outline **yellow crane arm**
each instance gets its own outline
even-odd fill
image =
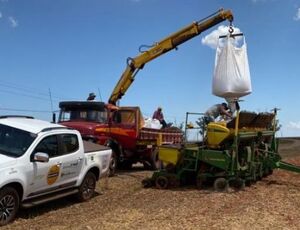
[[[151,46],[148,50],[144,51],[140,50],[141,54],[140,54],[134,58],[127,58],[127,66],[121,77],[118,82],[113,91],[109,99],[109,103],[116,105],[116,103],[126,92],[134,80],[135,76],[139,70],[143,68],[146,63],[173,49],[177,49],[177,46],[197,36],[202,32],[227,19],[231,22],[233,21],[233,15],[230,10],[226,10],[220,9],[220,10],[204,19],[198,22],[194,22],[175,33],[172,34]]]

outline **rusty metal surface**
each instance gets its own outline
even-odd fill
[[[258,113],[258,114],[253,112],[241,111],[239,117],[239,128],[253,128],[270,129],[271,125],[272,127],[272,123],[274,116],[274,114],[272,113]],[[227,125],[228,128],[235,128],[235,122],[236,118],[232,119]]]
[[[106,150],[111,148],[101,145],[97,144],[87,141],[83,140],[84,149],[85,153],[87,153],[97,151]]]

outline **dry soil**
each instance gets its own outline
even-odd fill
[[[72,198],[66,198],[26,210],[21,210],[15,221],[2,229],[124,229],[300,229],[300,174],[293,173],[277,170],[270,176],[258,182],[250,187],[246,187],[244,191],[238,191],[231,190],[227,193],[221,193],[215,192],[211,189],[203,190],[198,190],[194,187],[187,187],[170,190],[144,189],[141,185],[142,179],[151,175],[152,171],[145,171],[140,168],[136,168],[131,172],[119,172],[117,176],[100,180],[97,185],[97,195],[88,202],[78,203]],[[290,138],[281,140],[280,151],[285,160],[300,165],[300,139]]]

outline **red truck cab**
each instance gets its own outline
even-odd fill
[[[113,175],[115,167],[130,168],[134,163],[139,162],[143,163],[145,167],[156,169],[160,167],[160,163],[158,159],[158,146],[165,144],[181,143],[183,140],[183,132],[177,128],[156,129],[144,128],[144,119],[139,107],[119,107],[101,102],[95,101],[66,101],[59,104],[60,109],[59,120],[60,124],[77,129],[81,134],[84,139],[97,143],[111,147],[113,151],[113,158],[111,165],[111,171]]]

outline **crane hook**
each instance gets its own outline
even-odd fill
[[[234,29],[232,25],[232,21],[230,21],[229,30],[228,30],[230,34],[231,35],[234,31]]]

